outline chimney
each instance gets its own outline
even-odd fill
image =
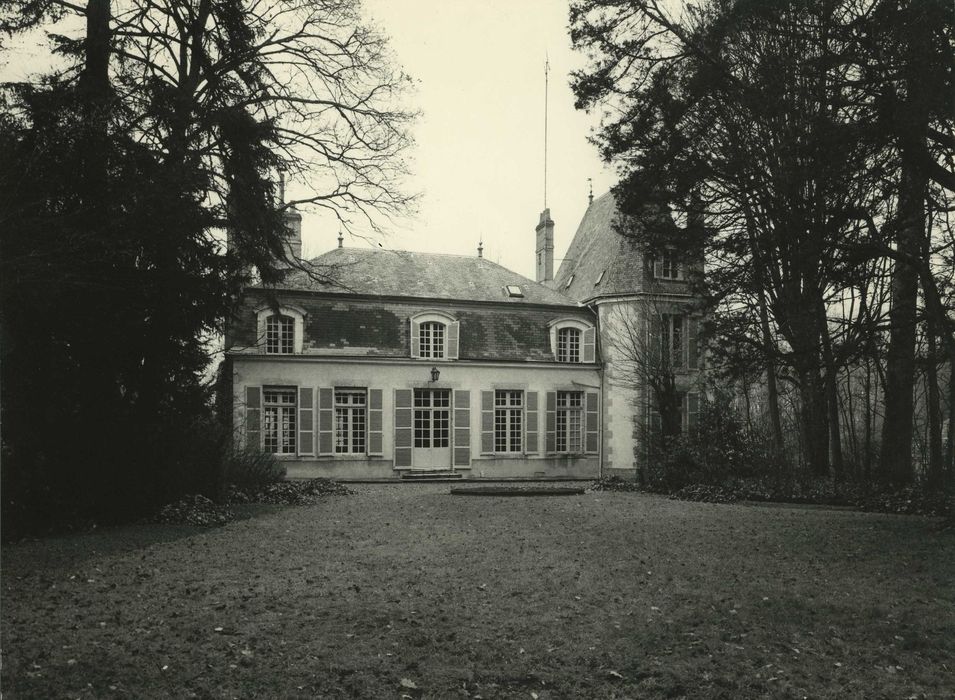
[[[284,213],[284,218],[287,231],[286,238],[286,254],[289,258],[289,262],[293,263],[301,259],[302,249],[302,236],[301,229],[302,215],[293,207],[288,207]]]
[[[479,242],[478,249],[478,258],[483,258],[483,240]]]
[[[540,215],[540,220],[536,228],[536,281],[543,283],[550,282],[553,278],[554,225],[549,208],[545,208]]]

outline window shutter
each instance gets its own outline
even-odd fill
[[[334,393],[332,388],[319,388],[318,393],[319,398],[318,405],[318,439],[319,455],[326,456],[334,454],[334,424],[333,415],[334,409],[333,405],[334,397]]]
[[[530,454],[534,454],[539,452],[539,427],[538,392],[526,392],[526,435],[525,440],[526,452]]]
[[[299,387],[298,444],[298,454],[305,456],[314,456],[315,452],[314,443],[314,389],[310,387]]]
[[[481,391],[481,454],[493,454],[494,450],[494,391]]]
[[[698,369],[699,365],[698,321],[697,319],[688,316],[687,323],[687,361],[686,366],[692,370]]]
[[[546,399],[545,434],[545,451],[548,453],[556,453],[556,436],[557,396],[556,392],[546,392]]]
[[[245,407],[246,420],[245,431],[245,435],[246,439],[245,446],[249,449],[261,450],[262,446],[261,439],[261,386],[246,386]]]
[[[470,391],[464,390],[454,391],[454,457],[453,462],[454,466],[466,467],[470,466],[471,457],[470,442]]]
[[[597,454],[599,450],[599,396],[597,392],[586,392],[585,397],[585,421],[586,431],[585,452],[588,454]]]
[[[411,318],[410,323],[410,351],[411,357],[415,358],[419,357],[420,353],[419,345],[420,341],[419,332],[419,324]]]
[[[663,277],[662,261],[662,257],[657,257],[653,259],[653,276],[658,279]]]
[[[458,359],[459,355],[459,338],[460,322],[454,321],[447,325],[448,342],[447,353],[448,359]]]
[[[684,394],[684,413],[687,417],[687,431],[693,433],[696,429],[698,424],[699,408],[699,393],[695,391],[691,391]]]
[[[368,392],[368,454],[371,456],[383,456],[383,393],[381,389],[370,389]]]
[[[413,425],[412,416],[412,391],[408,389],[396,389],[394,395],[394,417],[395,431],[394,464],[395,468],[412,466]]]
[[[596,329],[592,327],[587,329],[583,333],[583,363],[591,363],[595,362]]]

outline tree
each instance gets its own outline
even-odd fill
[[[359,216],[374,227],[380,215],[404,211],[413,201],[400,189],[410,112],[399,107],[405,78],[391,68],[384,38],[362,26],[356,4],[345,0],[287,0],[269,3],[243,3],[219,0],[49,2],[22,0],[0,15],[4,29],[19,30],[66,17],[80,20],[76,33],[55,37],[67,66],[35,85],[6,85],[2,129],[6,158],[3,169],[3,333],[12,350],[4,358],[4,445],[15,460],[4,459],[4,468],[37,480],[36,464],[62,464],[71,452],[73,480],[107,472],[103,461],[118,462],[114,453],[101,448],[104,415],[110,415],[127,446],[121,472],[141,490],[139,502],[180,487],[173,463],[186,457],[171,448],[202,416],[206,400],[207,337],[218,332],[236,304],[253,267],[266,284],[277,282],[290,264],[321,278],[330,273],[289,259],[282,209],[306,203],[333,211],[350,227]],[[68,448],[41,439],[54,430],[53,418],[34,394],[56,396],[55,419],[75,436]],[[277,202],[274,180],[279,169],[299,182],[299,200]],[[68,493],[65,467],[51,480]],[[96,498],[106,500],[111,479],[104,479]],[[11,418],[26,404],[29,421]]]

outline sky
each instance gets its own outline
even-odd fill
[[[607,191],[616,179],[587,139],[598,119],[574,109],[568,74],[583,61],[571,48],[568,30],[568,0],[363,0],[366,18],[388,36],[396,62],[416,85],[407,106],[422,113],[413,128],[415,144],[408,157],[411,172],[406,190],[420,194],[416,216],[387,223],[384,239],[345,235],[345,245],[473,255],[483,240],[485,257],[534,279],[535,228],[544,205],[544,166],[545,58],[549,61],[547,202],[555,225],[555,272],[587,207],[588,178],[592,178],[595,197]],[[34,35],[13,42],[14,51],[0,58],[0,77],[18,80],[48,65],[49,45]],[[332,218],[307,209],[303,213],[303,256],[314,257],[337,245],[338,223]],[[297,194],[290,182],[290,196]]]
[[[587,207],[588,177],[592,178],[595,197],[608,190],[614,181],[612,171],[602,164],[587,138],[597,119],[574,109],[568,73],[581,62],[571,49],[567,27],[568,7],[566,0],[365,0],[365,14],[389,37],[397,63],[415,80],[416,92],[410,98],[422,114],[413,131],[416,143],[412,153],[409,189],[421,195],[416,217],[391,224],[382,243],[386,248],[472,255],[483,238],[485,257],[533,279],[534,271],[535,227],[544,204],[544,63],[549,58],[548,123],[548,203],[555,226],[555,271]],[[304,254],[316,255],[337,244],[338,225],[305,211],[303,223]],[[346,236],[345,245],[364,246],[375,244]]]

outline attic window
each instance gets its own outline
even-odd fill
[[[595,283],[594,282],[594,286],[598,286],[602,281],[605,275],[606,270],[602,270]]]
[[[569,288],[573,282],[574,278],[574,277],[573,273],[568,279],[565,285],[565,289]]]
[[[516,297],[520,298],[525,297],[522,288],[518,285],[505,285],[505,291],[509,297]]]

